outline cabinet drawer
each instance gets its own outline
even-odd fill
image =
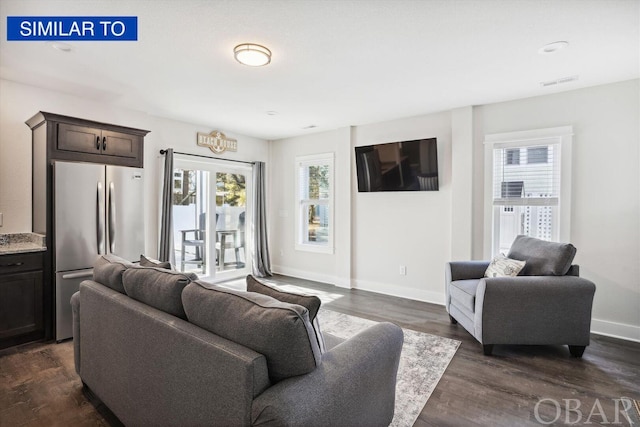
[[[0,276],[6,274],[28,271],[39,270],[43,270],[43,252],[39,252],[35,253],[26,253],[2,255],[0,257]]]

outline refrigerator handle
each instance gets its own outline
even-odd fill
[[[104,240],[104,230],[105,226],[104,221],[104,191],[102,182],[97,182],[97,201],[96,205],[97,233],[97,254],[103,254]]]
[[[116,229],[116,222],[115,189],[115,184],[112,182],[110,182],[109,187],[108,207],[109,235],[109,249],[110,253],[115,253]]]

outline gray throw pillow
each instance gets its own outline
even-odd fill
[[[155,308],[183,319],[187,318],[182,303],[182,299],[181,295],[184,288],[192,281],[197,279],[197,276],[191,273],[187,274],[155,267],[151,267],[133,266],[125,271],[123,275],[123,284],[127,295],[132,298]]]
[[[124,271],[135,265],[120,257],[110,254],[105,254],[98,257],[93,266],[93,280],[106,286],[118,292],[125,294],[125,289],[123,285],[123,275]]]
[[[507,256],[509,258],[527,262],[519,275],[534,276],[553,275],[555,276],[564,275],[568,272],[576,253],[576,249],[572,244],[551,242],[545,241],[535,238],[522,235],[518,235],[514,241]]]
[[[171,270],[173,270],[172,266],[170,262],[164,262],[150,258],[147,257],[141,254],[140,257],[139,265],[141,266],[150,267],[156,267]]]
[[[280,301],[303,306],[309,311],[309,318],[312,324],[321,352],[325,352],[325,345],[324,338],[321,332],[319,322],[317,315],[321,305],[321,300],[316,296],[287,292],[266,284],[260,281],[251,275],[247,275],[246,279],[247,289],[248,292],[254,292],[270,296]]]
[[[274,383],[290,377],[306,374],[314,370],[321,362],[321,354],[308,315],[308,310],[301,306],[282,302],[266,295],[229,289],[200,281],[186,285],[182,295],[184,307],[189,321],[215,334],[249,348],[265,356],[268,368],[270,380]]]

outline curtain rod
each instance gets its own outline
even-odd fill
[[[253,165],[255,162],[248,161],[244,161],[232,159],[228,159],[210,156],[201,155],[174,151],[174,154],[184,155],[217,160],[249,164]],[[163,155],[168,151],[164,149],[160,149],[160,154]]]

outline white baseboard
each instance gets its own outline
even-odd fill
[[[440,305],[444,305],[445,299],[445,293],[429,291],[390,284],[371,281],[359,280],[355,280],[351,281],[345,278],[281,266],[273,265],[271,270],[275,273],[307,280],[311,280],[334,285],[346,289],[353,288],[391,296],[400,297]],[[631,325],[596,319],[592,319],[591,328],[591,333],[636,342],[640,342],[640,327]]]
[[[594,334],[607,336],[636,342],[640,342],[640,327],[631,325],[596,319],[592,319],[591,328],[591,332]]]
[[[341,277],[296,269],[284,266],[276,265],[272,265],[272,272],[283,275],[302,279],[315,281],[329,284],[348,289],[350,288],[349,280]]]
[[[440,305],[444,305],[445,301],[445,293],[436,292],[384,283],[360,280],[353,280],[353,288],[393,296],[405,298]]]

